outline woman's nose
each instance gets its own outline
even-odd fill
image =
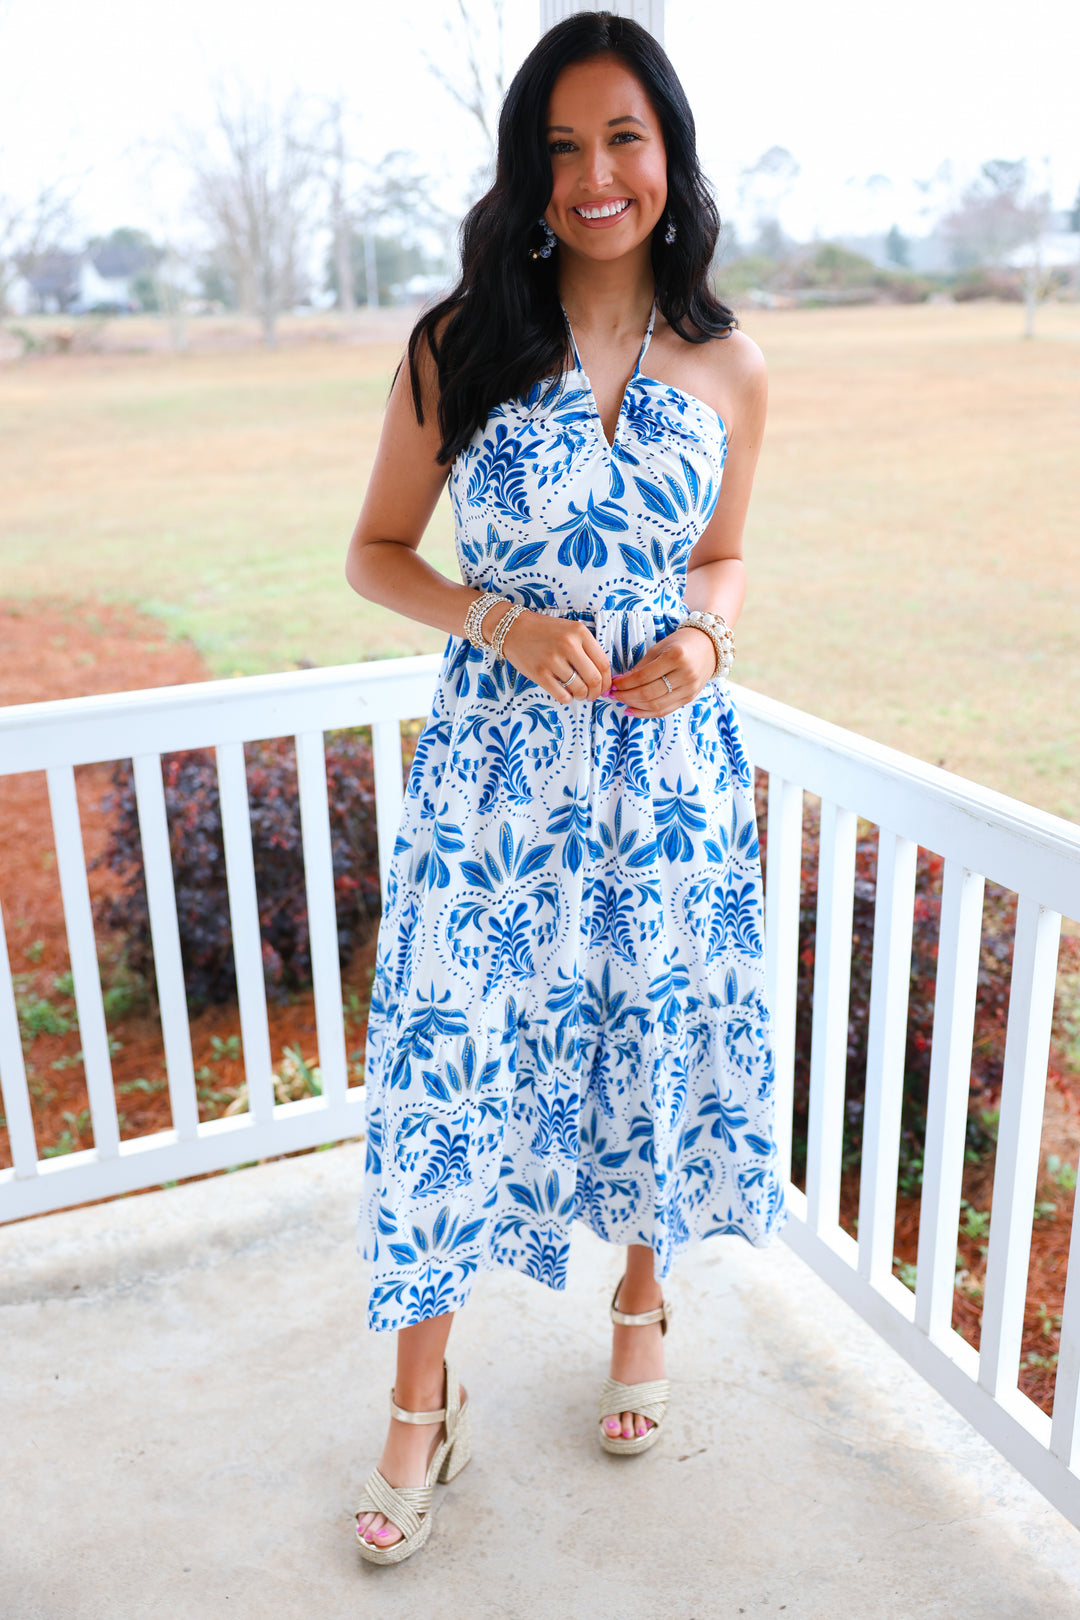
[[[587,151],[585,158],[584,177],[587,185],[599,189],[611,184],[612,168],[609,156],[605,148],[601,145]]]

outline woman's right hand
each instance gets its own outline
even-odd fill
[[[592,700],[607,692],[611,685],[612,672],[609,658],[583,621],[563,619],[525,609],[511,624],[504,643],[505,655],[514,668],[541,687],[558,703]],[[483,628],[488,635],[501,615],[494,611]]]

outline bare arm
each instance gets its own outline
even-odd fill
[[[481,593],[448,579],[418,555],[418,548],[450,471],[435,460],[441,438],[429,389],[423,427],[417,422],[412,400],[407,365],[402,366],[393,386],[366,495],[349,546],[345,567],[347,582],[360,595],[402,615],[453,634],[461,634],[469,604]]]
[[[689,608],[721,614],[733,628],[745,599],[746,573],[743,558],[743,534],[754,477],[763,440],[767,402],[767,376],[763,356],[755,343],[738,333],[724,342],[740,344],[726,391],[731,399],[728,449],[720,496],[709,523],[690,556],[684,597]]]
[[[421,366],[425,422],[420,426],[414,410],[407,366],[403,364],[392,390],[366,495],[348,549],[345,578],[358,594],[407,617],[454,635],[463,635],[467,608],[482,592],[446,578],[418,555],[418,547],[450,471],[435,460],[440,441],[436,407],[437,381],[434,364],[425,349]],[[607,656],[584,624],[525,611],[509,628],[504,649],[511,663],[559,702],[594,698],[609,686],[611,670]],[[484,616],[483,633],[488,639],[507,609],[497,604]],[[557,679],[572,668],[579,672],[570,694]]]
[[[746,573],[743,557],[743,534],[753,481],[763,439],[767,400],[767,379],[764,360],[758,347],[741,333],[723,341],[737,346],[724,355],[723,394],[727,403],[722,413],[730,435],[720,495],[709,523],[690,555],[684,596],[689,608],[719,614],[733,627],[741,611],[746,592]],[[616,693],[635,714],[665,715],[694,699],[715,669],[715,650],[709,637],[693,627],[685,627],[656,644],[632,670],[615,678]],[[661,674],[666,674],[673,690],[669,695]]]

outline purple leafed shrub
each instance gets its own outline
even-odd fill
[[[233,998],[235,976],[217,773],[211,749],[163,756],[163,776],[186,990],[192,1008]],[[246,745],[247,778],[263,961],[268,994],[278,1000],[311,982],[311,960],[294,744],[285,739]],[[380,913],[373,771],[370,744],[350,735],[328,737],[326,753],[332,855],[339,948],[343,965],[370,933]],[[110,839],[102,860],[121,880],[121,890],[99,908],[99,922],[124,936],[128,965],[153,984],[153,956],[131,763],[122,760],[113,771],[113,788],[102,805],[111,818]]]

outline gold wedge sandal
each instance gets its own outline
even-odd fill
[[[670,1395],[670,1382],[666,1378],[627,1385],[608,1376],[604,1382],[599,1403],[600,1439],[602,1447],[609,1453],[626,1456],[640,1454],[656,1443],[663,1425]],[[628,1326],[643,1326],[660,1322],[663,1336],[668,1332],[670,1307],[663,1298],[659,1308],[649,1312],[631,1315],[617,1310],[617,1301],[622,1282],[621,1278],[612,1299],[610,1317],[614,1324]],[[645,1433],[629,1439],[608,1437],[602,1426],[604,1419],[626,1411],[636,1412],[653,1424]]]
[[[459,1382],[450,1364],[444,1361],[445,1389],[445,1407],[437,1411],[409,1412],[398,1406],[390,1393],[390,1414],[399,1421],[412,1424],[445,1424],[446,1433],[432,1455],[423,1487],[392,1487],[375,1467],[364,1485],[356,1511],[357,1521],[362,1513],[380,1513],[403,1533],[401,1540],[384,1549],[366,1541],[357,1522],[357,1541],[363,1558],[377,1564],[391,1564],[402,1561],[423,1546],[431,1532],[434,1489],[436,1483],[448,1483],[460,1473],[471,1457],[471,1415],[468,1398],[461,1405]]]

